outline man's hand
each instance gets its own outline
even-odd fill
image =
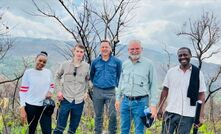
[[[22,125],[25,125],[27,117],[27,115],[24,107],[23,105],[20,109],[20,113],[21,121]]]
[[[157,118],[160,120],[161,120],[163,116],[163,112],[162,108],[160,108],[157,114]]]
[[[89,94],[86,92],[84,95],[84,101],[86,101],[87,97],[88,99]]]
[[[120,109],[120,102],[121,101],[117,100],[115,102],[115,108],[118,113]]]
[[[194,127],[197,128],[201,127],[205,121],[205,120],[204,116],[200,116],[200,120],[199,118],[200,123],[198,124],[194,124]]]
[[[64,99],[63,94],[60,90],[57,94],[57,97],[59,101],[62,101]]]
[[[156,119],[157,117],[157,110],[156,106],[150,106],[150,110],[152,115],[151,114],[151,118],[152,118]]]

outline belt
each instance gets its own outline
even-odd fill
[[[130,100],[139,100],[143,98],[148,97],[148,95],[140,96],[126,96],[126,95],[124,96]]]
[[[103,90],[110,90],[115,89],[114,85],[113,87],[102,88],[94,86],[95,88]]]

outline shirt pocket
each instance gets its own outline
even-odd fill
[[[102,71],[104,68],[102,64],[99,64],[95,65],[96,72],[97,71]]]
[[[76,77],[76,81],[80,83],[84,83],[86,79],[86,74],[84,73],[78,73]]]
[[[146,87],[148,85],[148,81],[146,77],[140,74],[135,73],[134,76],[134,84],[140,87]]]
[[[130,73],[128,72],[123,72],[122,74],[122,78],[123,82],[128,83],[129,83]]]
[[[64,76],[64,82],[72,82],[76,79],[74,79],[74,75],[70,73],[66,74]]]
[[[107,68],[109,72],[114,74],[116,71],[117,65],[113,63],[108,63],[108,68]]]

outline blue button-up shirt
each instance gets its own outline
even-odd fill
[[[119,80],[121,73],[122,64],[120,60],[117,58],[113,56],[109,56],[111,57],[106,61],[102,60],[102,58],[103,57],[99,56],[92,62],[90,74],[90,78],[94,86],[98,88],[104,89],[108,89],[112,88],[112,89],[118,86]]]
[[[129,59],[127,60],[123,63],[121,76],[118,88],[116,90],[116,100],[118,100],[120,99],[122,95],[131,96],[140,96],[149,95],[150,100],[150,104],[155,107],[158,101],[159,93],[159,88],[157,88],[157,79],[155,69],[151,61],[145,58],[140,58],[138,62],[134,63]]]

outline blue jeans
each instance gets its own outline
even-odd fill
[[[69,102],[65,99],[61,101],[60,108],[57,121],[57,125],[54,131],[54,134],[63,134],[64,129],[65,129],[67,124],[67,120],[70,113],[70,121],[68,133],[71,134],[75,134],[77,128],[79,124],[83,110],[84,102],[83,102],[79,104],[75,104],[75,101],[74,101],[71,103]]]
[[[138,100],[130,100],[126,97],[124,96],[122,100],[120,109],[121,125],[121,134],[130,134],[130,131],[131,121],[134,120],[135,130],[135,134],[144,134],[144,126],[140,117],[143,113],[145,106],[147,106],[148,102],[148,97],[145,97]]]
[[[113,89],[105,90],[94,87],[93,92],[93,102],[95,113],[95,134],[102,134],[103,123],[103,119],[104,105],[106,104],[107,107],[109,112],[108,115],[109,119],[108,134],[116,134],[117,125],[116,112],[114,104],[115,104],[115,90]]]
[[[176,132],[176,134],[190,134],[191,129],[194,121],[194,118],[192,117],[188,117],[179,115],[174,113],[166,112],[165,111],[163,118],[162,130],[162,134],[174,134],[172,133]]]

